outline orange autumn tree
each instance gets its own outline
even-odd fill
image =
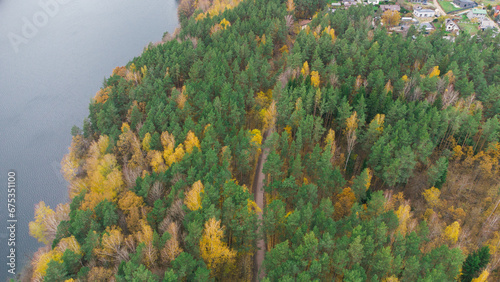
[[[295,5],[293,0],[287,0],[287,11],[290,12],[294,11],[295,9]]]
[[[344,188],[342,192],[338,196],[338,198],[334,205],[334,217],[337,221],[338,220],[346,216],[350,215],[352,206],[353,206],[356,201],[356,199],[355,195],[350,187],[346,188]]]
[[[201,256],[207,265],[208,269],[210,269],[213,276],[217,272],[224,266],[232,264],[236,256],[236,252],[228,247],[226,243],[222,241],[223,237],[223,227],[220,226],[220,220],[217,221],[215,218],[211,218],[205,223],[202,237],[200,241],[200,248]]]
[[[382,15],[382,22],[386,25],[390,27],[397,26],[399,23],[401,19],[400,13],[398,11],[392,10],[386,10]]]

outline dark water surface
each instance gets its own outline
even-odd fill
[[[81,126],[84,118],[88,115],[88,103],[102,84],[103,78],[109,76],[114,67],[124,65],[134,57],[139,55],[148,43],[160,41],[165,31],[173,32],[178,23],[175,0],[0,0],[0,282],[8,278],[7,263],[8,248],[6,239],[9,235],[7,228],[7,176],[10,169],[16,172],[16,200],[16,271],[17,273],[41,244],[28,235],[28,222],[33,219],[35,204],[42,200],[54,210],[58,203],[68,201],[66,183],[60,174],[60,162],[71,142],[70,128],[74,125]],[[44,9],[42,3],[53,2]]]

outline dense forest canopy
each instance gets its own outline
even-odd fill
[[[254,258],[258,240],[265,240],[266,252],[260,271],[264,281],[481,281],[500,278],[500,208],[500,142],[500,39],[488,31],[472,37],[464,31],[452,42],[439,30],[427,36],[412,26],[405,37],[377,25],[372,6],[356,6],[331,13],[325,0],[184,1],[178,6],[182,27],[159,44],[150,45],[126,66],[116,68],[89,105],[90,112],[81,129],[74,127],[71,147],[62,162],[64,176],[68,180],[71,202],[52,209],[41,202],[36,208],[34,221],[30,223],[30,234],[47,245],[34,255],[30,277],[34,281],[228,281],[249,281],[256,277]],[[264,206],[259,208],[254,198],[260,156],[264,175]],[[309,18],[313,20],[302,29],[298,22]]]

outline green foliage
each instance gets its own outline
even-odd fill
[[[61,262],[50,262],[45,279],[53,281],[64,278],[87,280],[90,275],[114,275],[118,281],[158,281],[163,273],[163,281],[247,281],[252,279],[252,257],[259,239],[264,239],[270,249],[265,256],[266,281],[332,281],[341,277],[346,281],[377,281],[395,277],[402,281],[452,281],[463,268],[463,280],[475,277],[488,262],[486,250],[470,254],[465,263],[460,249],[439,245],[435,228],[418,217],[400,219],[395,212],[404,201],[388,197],[391,189],[413,195],[416,182],[441,188],[453,173],[452,145],[471,146],[472,154],[493,146],[499,141],[500,125],[498,41],[486,33],[474,38],[462,33],[451,43],[440,30],[425,37],[412,27],[404,37],[369,24],[374,15],[373,8],[360,6],[329,12],[325,0],[294,0],[295,11],[287,11],[284,1],[246,0],[218,15],[208,16],[182,17],[182,27],[174,39],[148,48],[125,67],[116,69],[104,85],[108,97],[92,100],[82,131],[75,127],[71,134],[83,136],[77,154],[70,150],[71,188],[82,192],[72,199],[68,218],[61,219],[52,244],[53,249],[65,238],[74,235],[81,247],[81,255],[66,249]],[[217,269],[209,269],[201,258],[200,245],[205,224],[210,218],[221,222],[220,242],[237,253],[234,260]],[[83,209],[88,201],[90,166],[107,171],[103,159],[112,157],[117,160],[117,197],[99,198],[94,209]],[[199,207],[191,210],[184,202],[189,190],[198,181],[203,184]],[[265,206],[258,208],[253,200],[261,165],[264,174]],[[356,112],[356,135],[350,135],[346,122]],[[193,132],[200,144],[190,152],[186,140]],[[297,32],[296,22],[312,17],[307,29]],[[98,148],[96,142],[106,134],[110,140],[107,148]],[[296,72],[306,61],[314,75]],[[103,239],[111,229],[117,237],[111,243]],[[267,131],[262,128],[275,117],[275,129]],[[410,226],[406,232],[396,232],[400,223]],[[264,144],[252,138],[260,131]],[[130,131],[121,132],[123,123],[130,124]],[[223,19],[232,25],[217,29]],[[184,5],[198,5],[199,1],[183,1]],[[149,153],[142,149],[142,143],[149,145]],[[262,223],[257,214],[263,211]]]
[[[490,257],[490,251],[488,246],[485,246],[469,254],[465,260],[462,269],[461,281],[465,282],[469,282],[480,274],[484,267],[489,263]]]

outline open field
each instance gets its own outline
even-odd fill
[[[459,8],[454,7],[451,1],[439,1],[439,3],[445,12],[448,13],[452,11],[459,10]]]
[[[462,30],[466,30],[469,34],[474,35],[478,33],[478,24],[470,23],[459,23],[458,25]]]

